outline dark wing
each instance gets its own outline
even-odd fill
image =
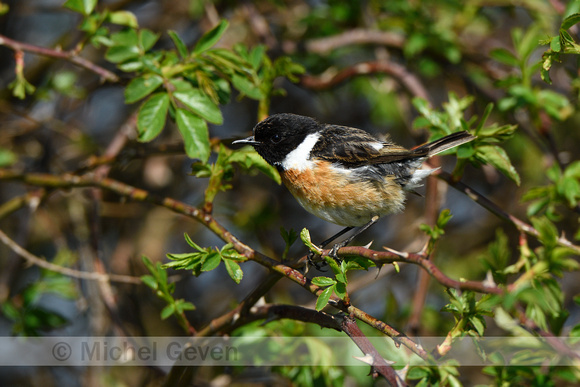
[[[419,157],[425,157],[428,153],[427,149],[414,150],[410,151],[402,147],[387,141],[381,141],[363,130],[359,129],[335,125],[326,125],[321,133],[321,137],[315,146],[312,151],[316,156],[331,162],[340,164],[346,167],[353,168],[365,165],[374,164],[384,164]],[[382,148],[376,145],[382,144]]]

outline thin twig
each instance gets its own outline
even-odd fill
[[[362,29],[352,29],[332,36],[321,38],[312,39],[305,42],[304,47],[307,52],[324,55],[338,48],[352,45],[373,44],[398,48],[402,48],[407,38],[401,34],[386,31]],[[283,45],[286,53],[293,53],[298,47],[295,42],[286,41]]]
[[[34,255],[23,248],[10,238],[0,229],[0,241],[28,262],[39,267],[71,277],[81,279],[109,282],[117,282],[131,284],[142,284],[141,278],[124,275],[112,274],[105,274],[81,271],[54,264]]]
[[[28,52],[44,56],[62,59],[66,60],[74,64],[84,68],[98,75],[104,80],[114,83],[120,82],[120,78],[112,72],[104,68],[99,66],[88,60],[77,55],[77,52],[73,51],[63,51],[59,49],[51,49],[13,40],[3,35],[0,35],[0,44],[16,51],[21,51]]]
[[[320,90],[327,89],[335,86],[355,76],[377,73],[382,73],[390,75],[409,91],[411,95],[430,101],[429,94],[418,78],[407,70],[404,66],[390,61],[381,60],[372,62],[363,62],[341,70],[335,73],[326,73],[320,76],[303,75],[301,79],[301,84],[309,89]]]
[[[473,189],[461,182],[455,181],[449,173],[439,170],[433,174],[445,181],[451,186],[468,196],[472,200],[480,205],[500,218],[505,220],[512,224],[520,231],[537,238],[540,236],[539,232],[531,225],[506,212],[494,203]],[[574,244],[561,235],[557,240],[558,244],[571,249],[580,255],[580,246]]]

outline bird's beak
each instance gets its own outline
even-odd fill
[[[259,143],[261,142],[255,141],[254,136],[251,136],[244,139],[237,140],[232,142],[232,144],[240,144],[256,146],[261,144]]]

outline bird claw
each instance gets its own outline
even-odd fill
[[[316,268],[316,269],[320,271],[324,271],[323,269],[326,264],[326,262],[322,261],[315,261],[314,258],[319,255],[312,251],[311,251],[307,254],[307,268],[309,267],[308,266],[312,266]]]

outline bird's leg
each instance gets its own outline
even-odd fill
[[[357,230],[352,235],[341,242],[335,244],[332,248],[329,255],[335,259],[335,260],[339,261],[337,253],[339,249],[349,244],[355,238],[370,227],[377,222],[379,218],[378,216],[374,216],[369,222],[362,226]],[[343,235],[355,227],[346,227],[340,231],[336,234],[324,241],[320,245],[321,249],[323,249],[334,240]],[[310,251],[307,257],[309,265],[315,266],[319,271],[321,267],[318,263],[313,261],[314,253]]]
[[[332,248],[329,255],[335,259],[339,260],[337,253],[339,249],[348,245],[355,238],[370,227],[377,222],[379,218],[378,216],[374,216],[369,222],[362,226],[357,230],[351,236],[340,242],[335,244]],[[341,231],[338,236],[342,235],[342,234],[349,230],[343,230],[344,232]],[[334,237],[329,240],[334,240],[337,236]],[[352,229],[352,227],[349,228]]]
[[[355,227],[346,227],[334,235],[324,241],[319,245],[321,249],[323,249],[329,244],[333,241],[346,233],[354,228]],[[310,251],[307,256],[308,262],[311,266],[315,266],[316,267],[319,271],[322,267],[318,262],[314,262],[313,258],[314,258],[315,253],[311,251]]]

